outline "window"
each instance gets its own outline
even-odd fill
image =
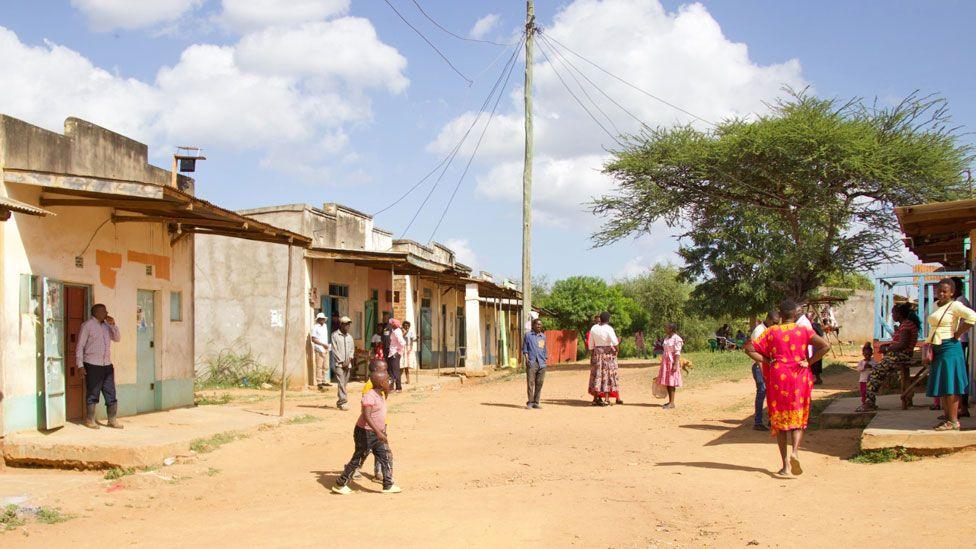
[[[39,314],[40,292],[39,276],[28,274],[20,274],[20,314]]]
[[[363,339],[362,329],[363,325],[363,311],[356,311],[354,315],[353,332],[353,338],[357,340]]]
[[[335,284],[329,284],[329,295],[335,297],[342,297],[349,298],[349,288],[347,285]]]
[[[182,293],[178,291],[170,292],[170,321],[178,322],[183,320],[182,309]]]
[[[400,292],[398,291],[394,291],[393,295],[393,299],[394,303],[399,303],[400,301]]]
[[[386,289],[385,294],[385,302],[389,304],[392,300],[392,291]]]

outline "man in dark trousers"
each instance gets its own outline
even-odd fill
[[[86,414],[83,426],[94,429],[100,428],[95,421],[95,409],[98,402],[100,393],[104,396],[107,410],[108,426],[114,428],[123,428],[116,419],[118,407],[114,374],[114,368],[111,357],[111,343],[120,341],[120,331],[114,319],[108,315],[106,305],[96,303],[91,310],[91,318],[82,324],[80,328],[76,350],[78,366],[84,372],[86,391]]]
[[[532,320],[531,331],[525,333],[522,352],[526,368],[527,382],[527,399],[526,409],[540,409],[539,401],[544,381],[547,362],[546,340],[541,319]]]

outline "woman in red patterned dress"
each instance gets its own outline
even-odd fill
[[[746,344],[745,351],[754,361],[763,365],[763,373],[767,388],[767,402],[771,431],[776,436],[782,461],[782,469],[777,473],[781,476],[786,477],[802,474],[798,451],[808,421],[814,377],[809,366],[824,357],[830,348],[829,343],[807,326],[796,324],[797,304],[791,300],[785,300],[780,305],[781,323],[770,327],[757,339]],[[813,355],[808,357],[807,346],[813,345]],[[792,454],[787,452],[789,442],[792,442]]]

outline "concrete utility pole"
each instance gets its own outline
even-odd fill
[[[533,141],[532,104],[533,54],[535,23],[534,0],[527,0],[526,34],[525,49],[525,76],[524,95],[525,117],[525,139],[523,179],[523,239],[522,262],[522,291],[523,303],[520,334],[528,320],[532,307],[531,245],[531,196]],[[517,345],[521,347],[521,340]]]

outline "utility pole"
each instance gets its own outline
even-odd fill
[[[534,0],[527,0],[525,55],[525,75],[524,96],[525,118],[525,138],[523,180],[523,238],[522,261],[522,293],[523,305],[520,331],[524,331],[524,326],[529,320],[532,309],[531,243],[531,196],[533,141],[532,104],[533,58],[534,34],[536,30],[534,7]]]

